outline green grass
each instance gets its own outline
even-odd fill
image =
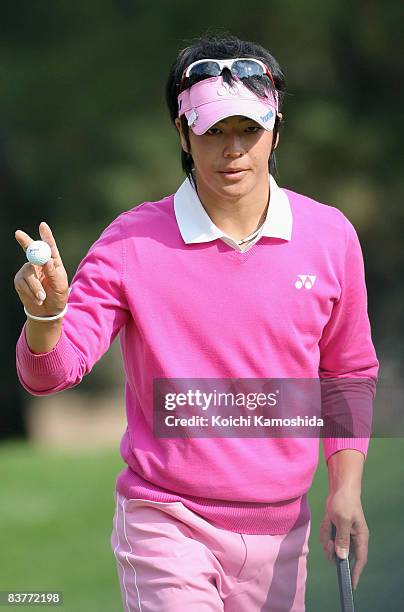
[[[110,545],[113,511],[113,492],[116,475],[124,467],[118,451],[83,453],[53,452],[35,449],[25,443],[10,443],[0,446],[0,471],[1,493],[0,516],[0,590],[63,590],[65,603],[62,609],[70,612],[119,612],[122,608],[114,557]],[[365,514],[371,533],[368,564],[362,576],[356,596],[358,611],[382,612],[401,610],[404,599],[402,549],[404,529],[401,522],[404,506],[403,475],[404,442],[397,439],[372,440],[365,471],[362,496]],[[319,526],[323,515],[327,486],[326,468],[321,454],[317,473],[309,496],[312,514],[307,590],[307,612],[338,611],[338,588],[335,568],[326,561],[319,541]],[[49,609],[38,605],[39,610]]]
[[[368,563],[363,572],[355,595],[356,609],[360,612],[397,612],[404,609],[403,553],[404,537],[403,515],[404,507],[403,467],[404,453],[404,439],[372,439],[365,465],[362,487],[362,503],[366,520],[370,531]],[[308,579],[307,584],[307,612],[317,611],[338,612],[339,596],[336,568],[327,561],[321,546],[319,534],[320,523],[323,517],[328,486],[327,469],[325,465],[321,443],[319,466],[309,496],[309,500],[312,512],[312,525],[309,543]]]
[[[36,589],[47,590],[60,590],[64,592],[64,609],[72,612],[113,611],[121,609],[119,588],[114,559],[110,544],[114,506],[113,494],[115,479],[123,464],[117,452],[97,452],[92,454],[42,451],[21,443],[3,445],[0,449],[0,477],[2,491],[0,510],[1,538],[2,542],[0,556],[0,590]],[[41,610],[50,609],[44,606],[37,606]]]

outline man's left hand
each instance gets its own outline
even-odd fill
[[[341,489],[330,493],[327,497],[325,514],[320,526],[320,538],[326,557],[332,563],[336,564],[333,555],[334,551],[340,558],[344,558],[344,551],[355,558],[355,565],[351,573],[353,589],[357,588],[360,576],[367,562],[368,552],[369,531],[362,508],[360,492],[350,489]],[[331,523],[335,524],[336,530],[335,545],[331,537]]]

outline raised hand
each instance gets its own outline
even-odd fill
[[[41,266],[27,262],[23,264],[14,277],[14,285],[22,303],[30,314],[47,317],[59,314],[64,308],[68,299],[68,278],[50,227],[44,221],[39,224],[39,231],[41,239],[51,247],[51,257],[47,263]],[[28,234],[18,229],[15,233],[15,238],[25,252],[33,240]]]

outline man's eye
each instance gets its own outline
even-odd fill
[[[212,134],[212,135],[216,134],[220,132],[220,129],[218,128],[212,128],[214,127],[210,128],[207,132],[208,134]]]
[[[256,133],[262,129],[261,127],[257,126],[249,126],[247,129],[248,132],[252,133]]]

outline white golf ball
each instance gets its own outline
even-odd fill
[[[28,261],[36,265],[43,265],[47,263],[51,257],[51,250],[50,246],[45,241],[38,240],[31,243],[26,250],[26,256]]]

